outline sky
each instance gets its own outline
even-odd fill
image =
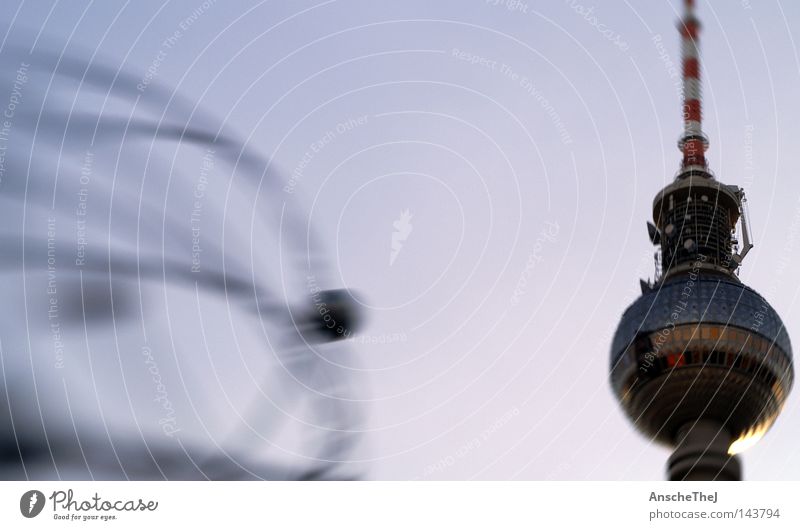
[[[284,232],[277,213],[287,210],[310,226],[325,248],[325,287],[352,289],[365,314],[365,326],[340,348],[320,354],[346,376],[346,402],[363,416],[360,440],[351,457],[374,479],[470,479],[641,480],[662,478],[669,450],[651,444],[634,430],[617,405],[608,385],[609,346],[621,313],[639,295],[639,279],[654,276],[653,251],[645,229],[655,194],[675,177],[681,156],[675,145],[681,131],[679,68],[678,2],[486,0],[328,1],[6,2],[0,14],[2,64],[20,65],[28,49],[104,64],[139,81],[127,101],[108,103],[48,74],[40,77],[35,91],[50,84],[76,96],[79,108],[181,119],[196,105],[273,164],[281,183],[247,194],[229,212],[223,187],[207,198],[242,223],[231,230],[227,253],[266,251],[253,275],[287,296],[298,296],[307,280],[303,267],[255,246]],[[800,287],[791,271],[776,264],[800,258],[797,227],[800,220],[800,102],[800,55],[796,43],[800,4],[783,0],[759,2],[700,1],[705,130],[710,139],[708,161],[718,180],[746,188],[754,247],[741,267],[740,279],[765,296],[782,317],[792,339],[800,337]],[[795,391],[771,432],[742,458],[748,480],[800,478],[800,399]],[[170,171],[186,170],[196,178],[205,153],[200,149],[175,155]],[[250,213],[269,208],[269,223],[254,234]],[[158,186],[130,191],[158,204]],[[176,242],[177,260],[190,260],[188,241]],[[175,99],[160,98],[157,86],[191,104],[181,109]],[[14,87],[5,76],[0,106]],[[164,311],[179,321],[183,310],[173,305]],[[124,163],[135,173],[137,157],[130,153]],[[99,172],[104,147],[97,146]]]

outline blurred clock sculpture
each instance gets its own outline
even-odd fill
[[[362,471],[352,460],[361,415],[349,393],[346,340],[360,323],[359,310],[350,292],[333,285],[324,250],[308,223],[296,193],[284,193],[282,177],[270,159],[240,139],[202,106],[150,78],[145,86],[140,78],[98,59],[84,60],[74,53],[50,53],[41,41],[34,52],[9,41],[0,56],[2,84],[11,93],[0,138],[3,151],[0,190],[0,285],[4,294],[0,322],[0,479],[356,479]]]

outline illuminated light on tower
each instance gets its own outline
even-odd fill
[[[610,378],[613,391],[636,428],[651,439],[675,449],[668,462],[668,477],[672,480],[740,480],[742,467],[736,454],[757,442],[775,421],[793,384],[791,342],[780,318],[766,300],[739,280],[738,269],[752,245],[747,222],[745,192],[739,187],[720,183],[708,169],[705,154],[709,144],[702,130],[700,66],[698,42],[700,28],[693,0],[684,0],[685,14],[679,25],[682,46],[684,93],[683,109],[684,131],[679,143],[683,161],[675,180],[658,193],[653,202],[653,223],[647,223],[651,241],[656,247],[656,278],[651,282],[641,282],[642,295],[624,312],[611,346]]]

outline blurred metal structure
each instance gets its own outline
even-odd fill
[[[684,85],[684,133],[678,145],[684,156],[676,179],[657,194],[653,203],[653,224],[647,224],[651,241],[658,246],[656,281],[642,283],[642,295],[624,313],[611,346],[611,383],[618,400],[638,430],[650,438],[675,449],[667,465],[670,480],[740,480],[741,466],[736,454],[758,440],[771,427],[780,412],[794,381],[790,339],[778,315],[765,299],[738,279],[737,270],[751,246],[743,189],[718,182],[708,168],[705,157],[708,142],[702,130],[698,41],[700,25],[694,13],[694,0],[684,0],[685,14],[678,27],[682,38]],[[741,227],[741,247],[737,237],[737,225]]]
[[[349,355],[342,341],[358,324],[357,306],[346,290],[324,290],[331,283],[324,251],[307,224],[294,195],[279,192],[283,182],[271,161],[250,148],[200,107],[154,81],[137,91],[137,77],[97,61],[86,62],[69,53],[51,54],[43,43],[34,51],[9,44],[0,56],[0,84],[17,92],[6,143],[0,197],[0,287],[4,294],[0,338],[0,479],[357,479],[359,466],[348,464],[360,427],[360,415],[341,364]],[[335,352],[339,365],[325,358]]]

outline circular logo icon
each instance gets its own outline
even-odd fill
[[[30,490],[22,495],[20,502],[20,510],[23,516],[27,518],[37,517],[44,507],[45,501],[45,497],[43,493],[37,490]]]

